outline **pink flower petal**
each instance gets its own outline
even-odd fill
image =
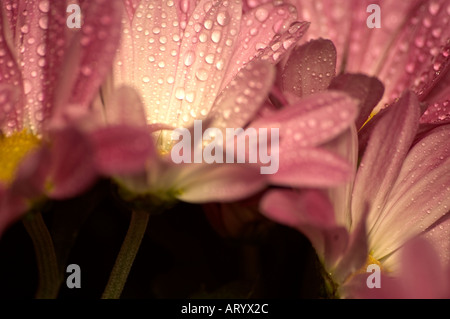
[[[249,167],[249,165],[233,164],[220,164],[216,165],[210,164],[187,164],[195,167],[192,168],[194,173],[182,180],[179,185],[182,193],[177,197],[184,201],[194,203],[219,202],[227,202],[240,200],[248,197],[262,190],[266,185],[265,175],[261,175],[258,169]]]
[[[14,39],[15,49],[15,55],[20,66],[22,75],[24,99],[26,101],[23,114],[25,125],[34,131],[39,132],[43,126],[43,121],[50,117],[52,112],[53,98],[60,69],[63,55],[65,51],[67,42],[66,31],[67,27],[65,23],[66,19],[66,10],[67,6],[62,1],[51,5],[51,11],[48,2],[28,1],[20,1],[18,7],[19,12],[27,12],[27,14],[19,14],[17,17],[17,27]]]
[[[356,101],[344,93],[332,91],[328,91],[315,94],[301,100],[296,104],[273,113],[266,117],[255,121],[251,125],[252,127],[275,128],[279,128],[281,143],[291,139],[295,141],[297,147],[306,147],[315,146],[329,141],[349,127],[351,123],[355,120],[357,111],[356,105]]]
[[[267,62],[259,61],[255,60],[247,64],[237,75],[221,93],[217,98],[211,111],[210,117],[213,119],[211,126],[222,129],[229,128],[238,128],[245,127],[248,123],[255,115],[266,98],[274,80],[275,70],[273,66]]]
[[[122,125],[116,125],[98,129],[91,134],[92,141],[95,154],[95,159],[97,167],[101,173],[114,175],[131,174],[143,171],[146,163],[149,158],[155,155],[156,150],[154,149],[153,140],[146,127],[141,128]]]
[[[388,109],[384,117],[380,119],[373,130],[369,140],[368,145],[359,167],[354,186],[352,205],[352,220],[357,224],[366,204],[369,204],[370,210],[368,218],[368,225],[369,232],[387,201],[387,198],[397,178],[405,158],[413,140],[417,130],[420,113],[417,97],[412,92],[406,92],[402,98]]]
[[[11,84],[0,84],[0,130],[3,134],[7,134],[15,130],[20,130],[22,126],[20,111],[22,108],[22,99],[20,93],[20,89],[16,87]]]
[[[141,1],[142,0],[123,0],[128,17],[129,20],[131,21],[133,18],[137,7]]]
[[[448,143],[450,136],[450,124],[436,128],[414,146],[405,159],[397,180],[393,187],[383,212],[378,218],[378,222],[373,229],[373,235],[374,249],[380,257],[389,255],[393,251],[409,239],[421,233],[430,226],[438,219],[449,212],[450,202],[450,148]],[[386,238],[386,230],[389,230],[389,236]]]
[[[79,34],[80,38],[74,38],[74,42],[78,40],[81,48],[76,80],[73,88],[70,103],[88,106],[94,97],[105,78],[112,64],[119,43],[120,35],[120,23],[122,16],[122,4],[118,1],[93,0],[87,2],[81,9],[84,14],[84,23]]]
[[[309,95],[327,89],[332,79],[336,73],[336,50],[333,44],[330,40],[319,39],[313,40],[294,49],[291,53],[282,73],[282,80],[283,90],[293,93],[300,97]]]
[[[4,186],[0,184],[0,239],[6,228],[19,219],[22,214],[26,211],[26,204],[24,200],[20,197],[16,196],[12,193],[7,190]]]
[[[18,130],[22,129],[22,119],[21,114],[23,111],[22,90],[18,84],[22,82],[21,73],[14,56],[15,52],[10,49],[7,42],[8,38],[8,33],[11,33],[7,26],[4,15],[0,14],[0,58],[2,62],[0,65],[0,129],[5,133],[9,133],[13,130],[17,129]],[[13,6],[9,3],[11,10]],[[8,126],[4,124],[8,122]]]
[[[242,5],[241,1],[232,0],[225,3],[221,2],[212,7],[209,2],[202,1],[198,4],[185,30],[179,51],[179,58],[175,77],[174,92],[169,103],[167,118],[172,119],[177,119],[177,127],[185,127],[191,125],[195,119],[206,117],[214,103],[226,75],[234,47],[236,46],[237,32],[241,23]]]
[[[294,22],[288,29],[288,30],[274,37],[267,47],[261,49],[257,55],[257,59],[266,60],[274,64],[278,63],[293,47],[302,37],[308,28],[310,24],[309,22]]]
[[[142,97],[149,123],[158,123],[167,114],[159,114],[154,111],[159,106],[167,108],[170,102],[171,94],[165,94],[173,91],[175,78],[179,57],[179,50],[182,36],[180,26],[174,22],[178,21],[177,10],[179,3],[173,1],[170,7],[166,1],[141,0],[130,25],[124,23],[122,32],[121,43],[114,67],[114,86],[133,85]]]
[[[236,40],[236,48],[231,58],[232,63],[230,65],[222,87],[226,86],[242,67],[256,56],[258,51],[266,47],[274,36],[286,30],[296,19],[296,14],[295,7],[288,4],[284,4],[275,6],[273,3],[266,3],[251,10],[243,15],[241,23],[241,27],[238,38]]]
[[[450,67],[450,45],[448,41],[450,34],[448,4],[445,0],[423,1],[420,6],[412,7],[411,14],[404,16],[406,20],[395,41],[382,65],[381,71],[377,75],[387,88],[381,105],[389,103],[398,96],[406,89],[411,88],[418,96],[420,101],[424,100],[428,94]]]
[[[51,158],[49,164],[51,168],[51,189],[49,192],[49,197],[57,199],[61,199],[71,197],[77,195],[92,185],[97,175],[93,158],[93,151],[92,146],[82,133],[71,127],[52,132]]]
[[[326,38],[331,40],[336,47],[338,56],[337,63],[337,70],[341,70],[341,66],[346,62],[344,55],[346,51],[348,37],[351,29],[351,24],[352,20],[351,15],[357,12],[365,13],[365,8],[360,11],[354,7],[359,7],[358,1],[335,0],[309,1],[299,0],[293,1],[297,8],[299,21],[308,21],[312,22],[310,27],[305,35],[305,41],[321,38]]]
[[[347,183],[329,189],[328,193],[330,198],[330,200],[334,207],[336,220],[339,225],[345,225],[349,230],[351,226],[351,215],[349,210],[353,188],[354,177],[356,174],[358,159],[358,140],[356,128],[353,124],[349,129],[328,143],[323,146],[325,149],[330,151],[348,161],[349,166],[351,169],[351,177]]]
[[[352,231],[350,235],[349,243],[345,250],[342,257],[333,273],[333,277],[339,282],[344,282],[347,277],[362,268],[365,264],[369,255],[368,242],[366,223],[368,209],[366,209],[359,220],[358,224],[352,224]]]
[[[359,113],[355,122],[357,130],[358,128],[359,130],[369,117],[369,116],[382,97],[384,92],[384,86],[377,78],[368,76],[361,74],[341,74],[334,78],[330,84],[329,89],[342,91],[347,93],[352,97],[359,101]]]
[[[316,250],[318,255],[326,265],[326,267],[332,267],[342,254],[346,248],[348,243],[348,235],[347,230],[343,227],[336,225],[334,218],[334,213],[331,205],[323,194],[317,191],[307,191],[299,194],[292,191],[283,191],[275,190],[267,193],[260,202],[261,211],[265,216],[277,222],[297,229],[307,236]]]
[[[11,191],[24,197],[31,198],[41,196],[45,191],[44,187],[50,170],[48,163],[50,159],[50,153],[47,147],[43,146],[27,155],[20,164],[18,168],[12,185],[11,186]]]
[[[268,177],[271,183],[277,185],[291,187],[326,187],[339,185],[349,181],[352,175],[352,169],[348,162],[333,153],[324,150],[312,148],[295,148],[294,144],[292,147],[280,148],[279,171]]]
[[[106,120],[108,124],[119,124],[142,127],[147,125],[144,107],[139,94],[131,87],[124,86],[115,89],[110,98],[106,103],[105,112]]]
[[[450,242],[449,238],[450,222],[450,214],[447,213],[443,218],[441,218],[428,229],[421,236],[429,241],[433,246],[435,250],[438,254],[441,261],[446,267],[450,267]]]

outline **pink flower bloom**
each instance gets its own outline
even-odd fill
[[[356,115],[355,103],[346,93],[330,92],[311,96],[302,101],[302,106],[283,109],[260,119],[256,115],[272,86],[275,76],[273,67],[302,36],[309,24],[296,21],[295,9],[289,5],[265,4],[242,14],[242,1],[143,1],[125,2],[128,14],[124,18],[122,43],[114,67],[114,86],[127,85],[135,89],[142,98],[145,118],[140,119],[139,125],[149,125],[154,134],[157,145],[155,155],[149,162],[146,176],[139,176],[135,178],[119,177],[120,183],[134,193],[170,199],[175,198],[190,202],[230,201],[244,198],[262,189],[269,183],[288,186],[323,185],[334,185],[347,180],[349,176],[348,165],[340,156],[316,147],[344,131]],[[204,120],[205,126],[219,128],[280,128],[280,168],[277,173],[269,176],[260,174],[259,168],[254,165],[232,164],[174,164],[170,157],[172,128],[191,127],[195,120]],[[105,98],[107,111],[112,100],[107,93]],[[105,87],[105,92],[110,92],[115,88]],[[142,113],[138,104],[135,110]]]
[[[330,190],[331,203],[318,191],[298,193],[291,191],[273,191],[266,195],[261,204],[261,208],[265,215],[276,221],[295,227],[307,235],[315,248],[326,269],[340,288],[340,292],[350,294],[342,288],[365,263],[380,263],[385,273],[398,274],[400,248],[410,239],[420,236],[428,236],[434,240],[435,246],[448,247],[449,237],[442,232],[438,236],[427,234],[435,231],[436,227],[449,227],[445,219],[449,212],[450,202],[450,165],[449,146],[450,126],[443,125],[428,132],[415,141],[420,115],[419,103],[414,93],[406,92],[397,103],[385,111],[375,125],[353,182],[346,187]],[[353,133],[335,142],[333,146],[347,154],[356,165],[358,159],[356,129]],[[449,264],[448,250],[439,249],[441,261]]]
[[[103,166],[96,160],[111,148],[111,139],[118,140],[111,128],[104,128],[89,132],[85,132],[69,118],[73,118],[75,113],[86,113],[110,67],[119,41],[120,31],[121,8],[118,1],[94,0],[82,7],[84,22],[82,29],[70,30],[66,25],[66,1],[12,1],[2,1],[0,20],[0,215],[0,233],[11,223],[45,196],[60,199],[77,195],[92,184],[99,172],[103,172]],[[126,137],[136,139],[139,134],[134,128]],[[125,143],[120,139],[117,147],[129,144],[129,140]]]

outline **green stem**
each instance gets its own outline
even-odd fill
[[[59,271],[57,260],[52,239],[47,227],[40,212],[33,215],[25,217],[23,221],[24,226],[32,240],[35,251],[39,275],[39,282],[37,291],[35,297],[37,299],[56,299],[58,295],[61,282],[61,277]]]
[[[146,230],[149,218],[149,214],[142,211],[133,211],[129,227],[125,238],[112,270],[109,280],[102,296],[102,299],[119,299],[124,287],[143,238]]]

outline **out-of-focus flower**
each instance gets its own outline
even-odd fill
[[[144,1],[124,2],[129,14],[124,18],[122,43],[114,66],[113,85],[105,86],[104,91],[106,112],[110,112],[111,95],[118,85],[125,84],[134,88],[142,98],[143,106],[137,103],[132,112],[146,116],[133,116],[136,125],[149,126],[156,139],[155,156],[148,161],[147,174],[132,177],[116,176],[119,183],[131,192],[128,196],[136,198],[144,196],[166,200],[179,199],[190,202],[228,201],[242,199],[262,189],[269,183],[292,186],[319,185],[335,185],[349,179],[348,165],[341,157],[317,147],[333,138],[347,128],[356,115],[355,101],[346,94],[335,92],[317,94],[302,101],[302,107],[287,108],[262,117],[255,116],[271,88],[274,78],[274,64],[278,62],[292,45],[302,36],[309,24],[295,21],[296,16],[295,9],[289,5],[264,4],[242,15],[242,1]],[[280,167],[277,173],[263,176],[255,165],[233,164],[174,164],[171,159],[171,130],[180,127],[191,127],[195,120],[204,120],[205,126],[221,129],[230,128],[280,128]],[[127,94],[136,94],[129,90]]]
[[[347,187],[330,191],[331,204],[319,191],[300,192],[275,190],[266,195],[261,204],[261,208],[265,215],[276,221],[297,228],[308,236],[333,280],[341,289],[362,268],[365,272],[365,264],[379,263],[386,274],[398,274],[400,264],[398,260],[400,249],[408,240],[420,236],[426,236],[437,227],[449,226],[445,221],[450,205],[450,182],[449,142],[450,126],[442,125],[426,133],[417,142],[415,139],[419,124],[420,112],[419,103],[414,93],[406,92],[397,103],[385,111],[374,127],[353,183],[348,184]],[[356,168],[358,159],[356,132],[354,128],[346,137],[334,142],[334,147],[348,154]],[[449,236],[440,234],[443,236],[428,235],[434,238],[435,246],[448,247]],[[440,249],[439,254],[444,263],[448,263],[449,251]],[[351,292],[344,290],[339,291],[350,296]]]
[[[88,114],[90,106],[112,63],[120,39],[121,4],[117,1],[91,0],[82,7],[84,22],[82,28],[71,30],[66,25],[66,1],[51,2],[47,0],[35,1],[8,1],[2,1],[0,20],[0,205],[0,232],[23,213],[37,204],[46,196],[57,199],[67,198],[78,194],[91,185],[103,167],[103,163],[97,160],[97,156],[113,148],[106,128],[86,132],[72,120],[80,114]],[[87,127],[91,119],[85,118]],[[136,139],[136,131],[131,140]]]

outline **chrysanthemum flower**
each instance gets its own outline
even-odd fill
[[[113,84],[105,87],[105,109],[110,110],[111,93],[121,84],[129,85],[142,96],[143,107],[137,103],[132,112],[136,114],[146,114],[135,125],[148,125],[154,133],[157,151],[149,162],[146,175],[133,177],[117,176],[117,180],[136,197],[143,195],[168,200],[176,198],[190,202],[227,201],[242,199],[264,188],[267,183],[301,186],[308,185],[334,185],[347,180],[349,172],[347,164],[340,156],[315,147],[328,141],[347,128],[356,115],[355,101],[344,93],[330,92],[311,96],[303,102],[304,108],[291,108],[272,113],[266,117],[259,118],[255,115],[271,89],[274,78],[274,66],[304,32],[309,24],[295,21],[296,17],[295,9],[289,5],[266,4],[242,14],[242,1],[143,1],[125,2],[128,14],[124,19],[122,43],[114,67]],[[238,164],[174,164],[170,158],[172,129],[192,126],[195,120],[204,120],[205,126],[220,128],[280,128],[280,169],[274,175],[261,175],[257,166]],[[129,90],[128,95],[136,95]]]
[[[360,269],[365,272],[365,264],[379,263],[386,274],[398,274],[400,264],[399,255],[404,244],[411,239],[420,236],[425,236],[436,227],[443,226],[450,207],[450,184],[449,139],[450,129],[449,125],[443,125],[428,132],[415,141],[420,115],[419,103],[414,93],[407,92],[397,103],[388,109],[374,127],[353,183],[344,188],[331,191],[331,204],[317,190],[298,194],[293,191],[273,191],[264,198],[261,205],[264,214],[274,220],[297,228],[308,236],[327,270],[335,283],[342,289]],[[356,134],[355,130],[348,137],[336,142],[335,147],[345,152],[352,158],[356,168],[358,156]],[[435,240],[448,247],[448,235],[436,236]],[[442,261],[448,263],[448,250],[439,250]],[[339,292],[346,294],[350,293],[344,289]]]

